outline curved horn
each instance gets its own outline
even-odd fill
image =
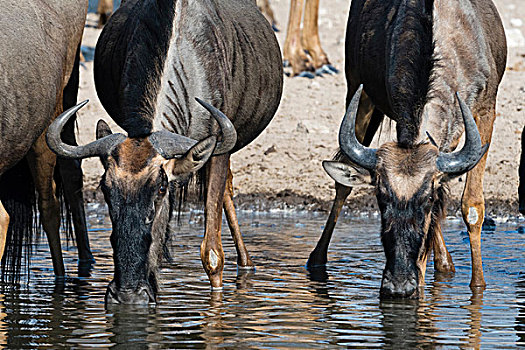
[[[437,160],[437,167],[441,172],[455,174],[462,174],[472,169],[479,161],[488,149],[489,144],[482,146],[481,143],[481,138],[473,116],[469,108],[461,99],[457,92],[456,95],[460,108],[465,126],[465,144],[461,150],[451,153],[440,153]]]
[[[149,140],[152,144],[154,148],[163,158],[167,159],[171,159],[186,154],[186,152],[199,142],[193,139],[174,133],[170,132],[166,130],[162,130],[153,133],[149,136]]]
[[[346,112],[341,125],[339,135],[339,142],[341,149],[348,158],[359,166],[368,170],[372,170],[375,168],[377,160],[376,154],[377,150],[363,146],[356,138],[355,129],[355,122],[359,104],[360,97],[363,89],[362,83],[352,98],[352,99]]]
[[[88,100],[86,100],[70,108],[55,119],[55,120],[49,127],[46,136],[47,143],[50,149],[58,155],[65,158],[80,159],[89,157],[106,155],[114,146],[125,140],[126,136],[120,133],[112,134],[83,146],[75,146],[64,143],[61,139],[61,132],[64,126],[73,115],[82,107],[87,104]]]
[[[205,102],[198,98],[196,98],[196,101],[209,111],[220,125],[222,136],[222,141],[218,142],[213,155],[218,155],[226,153],[230,151],[235,145],[237,141],[237,134],[235,128],[227,116],[223,114],[220,110]]]

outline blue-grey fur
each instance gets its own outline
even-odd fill
[[[257,10],[254,2],[237,0],[222,1],[206,0],[193,1],[181,0],[146,1],[130,0],[123,4],[100,36],[95,61],[95,82],[102,103],[110,115],[131,137],[147,135],[154,131],[167,130],[198,140],[202,139],[216,132],[216,124],[207,112],[193,98],[198,97],[218,108],[232,120],[238,134],[238,140],[234,151],[240,149],[256,137],[268,124],[280,102],[273,97],[282,90],[282,59],[273,53],[279,48],[274,33]]]

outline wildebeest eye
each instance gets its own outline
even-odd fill
[[[159,195],[164,196],[166,194],[167,190],[167,186],[164,184],[163,184],[159,187],[158,191]]]

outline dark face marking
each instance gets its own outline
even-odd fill
[[[424,263],[428,247],[430,227],[432,219],[432,213],[438,197],[439,180],[440,174],[435,165],[438,154],[437,148],[428,144],[417,145],[411,148],[400,148],[396,143],[389,143],[382,146],[377,153],[378,157],[376,191],[378,203],[381,212],[382,228],[381,236],[386,258],[386,264],[383,274],[381,293],[382,297],[417,297],[417,288],[423,273],[420,264]]]
[[[105,172],[101,184],[105,199],[108,205],[113,228],[111,242],[114,253],[114,280],[110,283],[106,296],[106,303],[120,303],[143,304],[155,301],[157,289],[157,279],[156,275],[162,256],[170,214],[169,187],[167,169],[171,161],[166,160],[157,154],[147,139],[127,139],[104,160]]]
[[[115,148],[110,155],[101,159],[105,172],[101,181],[101,185],[108,207],[113,226],[111,241],[114,253],[114,280],[110,283],[106,295],[106,303],[144,304],[155,301],[158,269],[162,259],[168,232],[168,225],[172,210],[172,201],[170,201],[170,184],[180,185],[187,181],[191,173],[201,168],[207,161],[215,149],[216,138],[212,136],[197,143],[179,158],[167,160],[157,153],[148,138],[128,138]]]

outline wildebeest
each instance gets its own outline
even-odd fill
[[[33,222],[30,198],[34,197],[35,187],[38,193],[38,205],[40,212],[40,219],[49,241],[55,275],[62,277],[65,273],[59,236],[60,216],[60,205],[54,180],[56,157],[45,144],[44,132],[53,119],[63,111],[63,106],[75,105],[78,85],[78,50],[83,31],[87,9],[87,0],[63,1],[54,0],[45,2],[31,0],[25,1],[5,0],[0,7],[0,70],[1,82],[0,109],[1,113],[0,134],[0,175],[2,179],[0,190],[2,198],[0,205],[0,257],[4,252],[4,243],[8,240],[2,264],[4,273],[16,272],[20,266],[22,235],[30,233]],[[92,259],[87,238],[82,195],[82,175],[79,162],[67,160],[59,160],[58,165],[63,190],[72,210],[80,257],[83,261]],[[69,124],[64,131],[64,138],[69,142],[74,142],[73,124]]]
[[[54,123],[48,134],[48,144],[58,154],[70,158],[100,157],[105,169],[101,184],[113,226],[111,241],[114,252],[115,274],[106,294],[106,303],[147,303],[155,300],[157,288],[157,271],[163,252],[171,209],[169,197],[174,193],[174,185],[184,185],[191,173],[205,165],[205,234],[201,249],[201,259],[213,289],[221,289],[224,258],[220,234],[223,204],[237,250],[239,267],[253,266],[242,240],[233,205],[232,180],[229,164],[230,155],[252,141],[270,122],[278,106],[282,90],[282,63],[279,47],[272,29],[252,1],[236,0],[214,1],[128,0],[113,14],[99,38],[95,56],[95,79],[98,95],[107,112],[128,135],[112,134],[105,123],[99,121],[96,141],[85,146],[71,147],[62,143],[59,136],[61,126],[71,113],[66,113]]]
[[[433,248],[436,271],[454,271],[453,263],[443,241],[440,224],[445,214],[446,180],[468,172],[462,200],[462,211],[470,239],[472,259],[472,287],[485,286],[482,268],[480,238],[485,211],[483,192],[483,174],[495,116],[496,94],[506,65],[506,43],[502,24],[496,9],[490,0],[423,0],[354,0],[351,5],[346,37],[347,112],[341,126],[339,137],[341,152],[336,161],[323,164],[328,173],[336,180],[336,197],[325,229],[308,262],[309,268],[325,264],[329,240],[342,205],[354,185],[364,179],[363,175],[371,174],[381,215],[381,237],[386,257],[380,295],[387,297],[414,297],[418,295],[417,285],[423,284],[427,258]],[[377,150],[368,147],[385,114],[396,122],[397,141],[383,144]],[[458,151],[451,153],[459,144],[465,130],[465,143]],[[426,130],[433,139],[431,143],[422,141]]]

